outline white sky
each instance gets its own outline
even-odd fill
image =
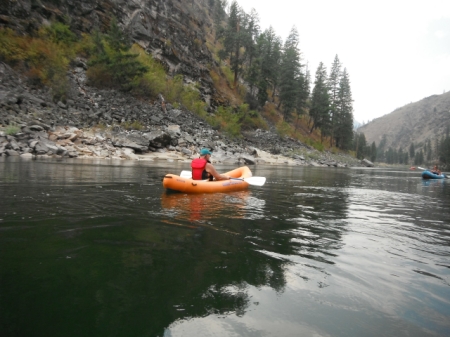
[[[350,75],[355,121],[366,122],[392,112],[397,108],[435,94],[450,90],[450,0],[379,0],[375,1],[351,0],[277,0],[273,1],[249,0],[236,0],[247,14],[253,7],[259,14],[261,30],[267,29],[271,25],[284,42],[294,24],[300,35],[300,49],[304,63],[308,62],[312,83],[319,63],[323,62],[329,71],[336,54]]]

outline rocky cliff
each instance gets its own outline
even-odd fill
[[[79,33],[86,32],[92,32],[95,28],[103,31],[108,28],[112,17],[116,18],[121,27],[133,41],[141,46],[155,58],[161,61],[171,75],[182,74],[187,82],[196,82],[202,94],[203,100],[214,107],[219,102],[223,103],[224,98],[219,95],[214,88],[208,67],[216,63],[206,45],[207,34],[213,32],[213,25],[209,14],[210,10],[209,2],[205,0],[182,1],[176,0],[4,0],[0,3],[0,27],[8,27],[17,31],[30,34],[41,26],[53,21],[59,21],[69,25],[72,31]]]

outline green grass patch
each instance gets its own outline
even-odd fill
[[[126,121],[121,124],[122,127],[127,130],[136,130],[140,131],[144,129],[145,129],[145,127],[141,122],[137,121]]]
[[[223,74],[230,86],[234,83],[234,74],[229,66],[224,65],[220,67],[221,73]]]
[[[325,149],[325,145],[323,143],[316,141],[315,141],[311,139],[307,139],[305,143],[310,146],[311,146],[317,150],[321,152],[323,152]]]
[[[11,135],[11,136],[15,135],[20,132],[21,129],[16,125],[10,125],[6,127],[4,131],[6,135]]]

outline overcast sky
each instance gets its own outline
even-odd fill
[[[252,7],[258,12],[262,31],[271,25],[284,42],[294,24],[300,35],[300,49],[304,62],[308,64],[313,82],[319,62],[323,62],[329,71],[336,54],[339,58],[341,63],[349,73],[354,104],[354,116],[357,121],[366,122],[389,113],[400,107],[435,94],[450,90],[450,0],[379,0],[375,1],[347,0],[277,0],[273,1],[237,0],[238,4],[249,14]]]

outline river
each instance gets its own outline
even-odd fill
[[[450,180],[422,181],[420,172],[397,169],[331,168],[265,166],[251,167],[254,176],[265,176],[268,182],[262,187],[251,186],[248,191],[223,194],[189,195],[165,192],[162,186],[162,177],[167,173],[178,173],[189,168],[187,163],[90,160],[25,160],[0,157],[0,336],[17,336],[300,336],[450,336]],[[223,172],[233,167],[218,166],[219,171]]]

